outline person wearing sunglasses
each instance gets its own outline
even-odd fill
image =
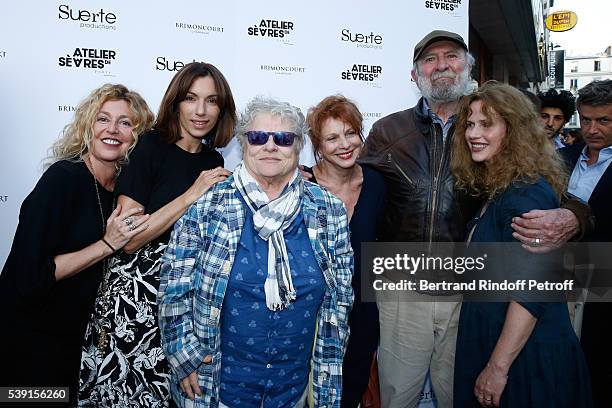
[[[176,224],[162,262],[162,276],[158,299],[164,350],[173,369],[172,396],[179,406],[212,407],[303,407],[308,395],[315,407],[340,407],[343,357],[349,335],[348,316],[353,300],[352,280],[353,254],[350,243],[346,210],[340,200],[316,184],[304,181],[298,169],[298,155],[304,143],[305,119],[300,110],[290,104],[258,96],[248,104],[239,122],[237,133],[244,157],[230,177],[214,186],[199,199]]]

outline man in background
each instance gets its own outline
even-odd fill
[[[538,96],[541,101],[541,106],[540,113],[547,135],[551,141],[553,141],[557,149],[565,147],[562,136],[562,130],[565,125],[571,118],[575,111],[575,101],[574,97],[570,92],[563,90],[558,92],[554,89],[550,89],[544,93],[538,93]]]
[[[561,152],[567,163],[571,175],[568,188],[568,192],[587,202],[591,208],[596,221],[594,230],[587,240],[599,242],[612,242],[612,157],[612,80],[593,81],[579,90],[577,102],[582,134],[586,144],[582,143],[565,148]],[[589,368],[593,393],[594,407],[610,406],[609,388],[612,383],[612,353],[609,336],[601,334],[607,329],[612,311],[611,303],[590,303],[588,298],[584,308],[581,340]],[[605,278],[603,285],[609,286],[610,279]],[[601,282],[601,276],[594,276],[596,278]]]

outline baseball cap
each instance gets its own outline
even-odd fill
[[[445,40],[454,42],[460,46],[467,52],[468,48],[463,39],[460,35],[452,32],[441,30],[434,30],[428,34],[422,39],[418,42],[414,49],[413,63],[417,61],[428,46],[435,42]]]

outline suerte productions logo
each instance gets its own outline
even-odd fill
[[[457,10],[462,5],[462,0],[425,0],[425,8],[445,11],[449,11],[451,12]]]
[[[178,71],[183,68],[187,64],[192,62],[196,62],[195,58],[191,61],[183,61],[170,59],[164,56],[160,56],[156,58],[155,65],[155,71],[169,71],[174,72]]]
[[[383,38],[381,34],[376,34],[372,31],[369,33],[354,32],[347,28],[341,29],[341,41],[351,44],[353,44],[358,48],[383,49]]]
[[[304,73],[306,69],[303,67],[294,66],[274,65],[270,65],[260,64],[260,71],[265,71],[272,72],[278,75],[290,75]]]
[[[116,30],[117,15],[113,12],[101,8],[98,10],[74,9],[70,6],[65,4],[58,5],[58,16],[59,20],[78,22],[80,28],[111,30]]]
[[[65,68],[78,69],[92,70],[96,73],[110,75],[109,66],[116,61],[117,53],[115,50],[104,49],[86,48],[76,47],[74,51],[58,58],[58,65]]]
[[[378,65],[357,64],[353,64],[352,66],[341,73],[341,79],[349,81],[358,81],[363,82],[375,87],[380,87],[377,82],[377,81],[382,73],[382,66]]]
[[[188,23],[182,22],[175,22],[175,28],[178,30],[191,32],[192,33],[208,35],[213,34],[219,34],[224,32],[224,26],[218,26],[207,24]]]
[[[294,24],[292,21],[288,21],[269,19],[261,19],[258,23],[247,28],[247,35],[255,37],[273,38],[288,45],[292,45],[287,38],[294,30]]]

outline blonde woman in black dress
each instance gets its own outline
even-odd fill
[[[137,216],[139,209],[113,208],[113,195],[117,171],[136,142],[140,133],[152,125],[153,115],[142,97],[124,86],[108,84],[94,90],[76,109],[73,122],[64,129],[63,136],[53,145],[48,167],[32,191],[25,199],[20,210],[19,222],[10,253],[0,276],[0,320],[2,327],[0,338],[0,386],[69,387],[69,406],[76,405],[81,347],[86,325],[94,304],[97,288],[101,281],[105,259],[116,250],[120,249],[132,238],[144,230],[148,216]],[[122,221],[124,217],[133,217],[131,229]]]

